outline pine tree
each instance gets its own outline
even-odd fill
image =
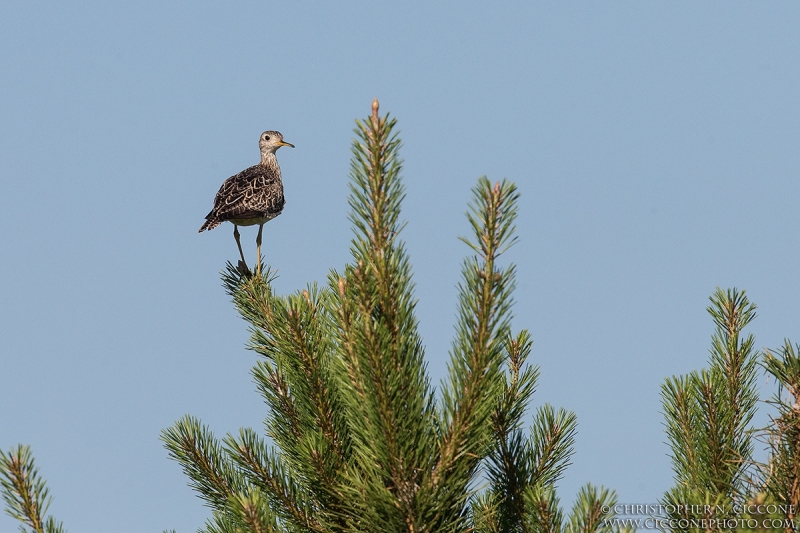
[[[569,518],[564,518],[554,486],[570,462],[576,427],[575,414],[545,405],[535,413],[529,436],[524,433],[524,416],[540,372],[526,363],[532,342],[526,330],[513,335],[511,325],[515,268],[498,260],[513,244],[518,194],[515,184],[479,179],[468,214],[472,237],[464,240],[474,253],[463,262],[455,336],[439,401],[428,377],[416,316],[409,259],[401,235],[400,207],[404,196],[395,119],[379,115],[376,99],[369,119],[357,121],[351,169],[350,216],[355,235],[351,244],[352,261],[340,271],[331,271],[325,286],[312,285],[286,297],[274,294],[269,267],[261,275],[245,276],[229,263],[223,281],[241,316],[251,324],[250,348],[261,356],[252,373],[268,407],[265,439],[249,428],[219,440],[195,418],[187,415],[161,435],[171,456],[181,464],[195,490],[213,510],[205,532],[253,531],[320,532],[605,531],[601,509],[616,502],[614,493],[589,486],[582,491]]]

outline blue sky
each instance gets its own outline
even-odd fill
[[[258,135],[275,128],[298,148],[278,151],[288,199],[284,213],[265,227],[264,255],[279,272],[276,289],[284,294],[319,279],[348,260],[347,186],[353,119],[368,115],[373,97],[398,120],[403,140],[406,239],[414,267],[420,320],[433,382],[442,379],[453,329],[459,267],[467,248],[456,239],[469,231],[464,215],[470,188],[480,175],[512,179],[520,188],[519,244],[507,256],[519,266],[514,327],[530,329],[535,340],[532,358],[543,370],[535,401],[575,410],[579,419],[576,455],[559,488],[566,504],[586,481],[614,488],[625,503],[654,503],[672,482],[658,391],[664,378],[705,366],[714,325],[704,309],[715,286],[744,288],[760,310],[751,328],[759,347],[778,347],[786,336],[800,342],[798,310],[800,123],[800,7],[797,3],[717,2],[408,2],[404,3],[350,2],[5,2],[0,6],[0,201],[5,221],[0,230],[0,448],[29,443],[55,498],[51,510],[72,532],[196,530],[208,514],[158,440],[159,432],[187,412],[199,417],[219,434],[261,424],[265,411],[248,372],[256,356],[244,349],[248,331],[223,292],[218,272],[238,255],[229,225],[197,235],[221,181],[258,160]],[[247,254],[254,254],[255,230],[242,231]],[[0,531],[15,526],[3,515]],[[758,378],[766,396],[773,386]]]

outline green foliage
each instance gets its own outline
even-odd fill
[[[662,399],[676,483],[665,495],[663,503],[676,509],[669,518],[690,520],[742,518],[735,509],[753,498],[753,429],[751,425],[758,399],[755,383],[757,362],[753,334],[743,336],[742,330],[756,317],[755,305],[749,302],[744,291],[717,289],[707,310],[716,324],[710,352],[709,369],[668,379],[662,387]]]
[[[613,529],[605,524],[604,520],[610,517],[602,512],[604,507],[613,507],[617,502],[615,493],[607,489],[599,488],[592,486],[590,484],[581,489],[572,511],[569,526],[567,530],[571,533],[587,532],[610,533]]]
[[[0,491],[6,506],[6,513],[21,522],[20,531],[24,533],[63,533],[63,526],[50,515],[46,516],[51,500],[45,480],[40,477],[32,455],[28,446],[19,445],[6,453],[0,450]]]
[[[797,519],[797,512],[800,507],[800,346],[793,346],[790,341],[786,340],[783,347],[775,353],[768,351],[764,354],[762,364],[766,371],[777,380],[779,388],[771,402],[777,409],[777,416],[772,417],[772,425],[765,431],[771,455],[764,476],[764,492],[770,500],[784,505],[785,510],[779,514],[781,518],[792,520]],[[784,393],[788,393],[788,401],[785,397]]]
[[[161,435],[171,456],[181,464],[193,487],[212,510],[205,532],[253,531],[328,532],[596,531],[602,529],[597,506],[614,500],[613,494],[587,487],[569,518],[564,519],[554,488],[570,461],[576,428],[575,414],[546,405],[536,410],[529,435],[524,432],[526,412],[540,371],[526,363],[532,342],[527,331],[511,334],[515,266],[497,260],[513,244],[518,194],[515,184],[479,179],[467,215],[472,235],[464,240],[474,253],[463,261],[455,335],[439,402],[427,373],[416,316],[410,262],[400,235],[400,207],[404,196],[395,119],[379,116],[376,100],[371,117],[357,123],[351,168],[350,217],[355,233],[351,246],[352,260],[340,271],[332,271],[324,286],[313,285],[286,297],[274,294],[270,269],[251,277],[229,265],[222,279],[238,310],[251,326],[250,348],[261,356],[252,373],[269,409],[265,422],[266,438],[247,428],[218,441],[199,421],[187,415]]]

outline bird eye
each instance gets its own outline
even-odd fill
[[[270,136],[266,135],[265,134],[264,139],[268,141],[269,139],[270,141]]]

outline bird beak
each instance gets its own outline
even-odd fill
[[[287,142],[281,141],[277,144],[279,144],[279,146],[286,146],[294,148],[295,146],[292,144]]]

